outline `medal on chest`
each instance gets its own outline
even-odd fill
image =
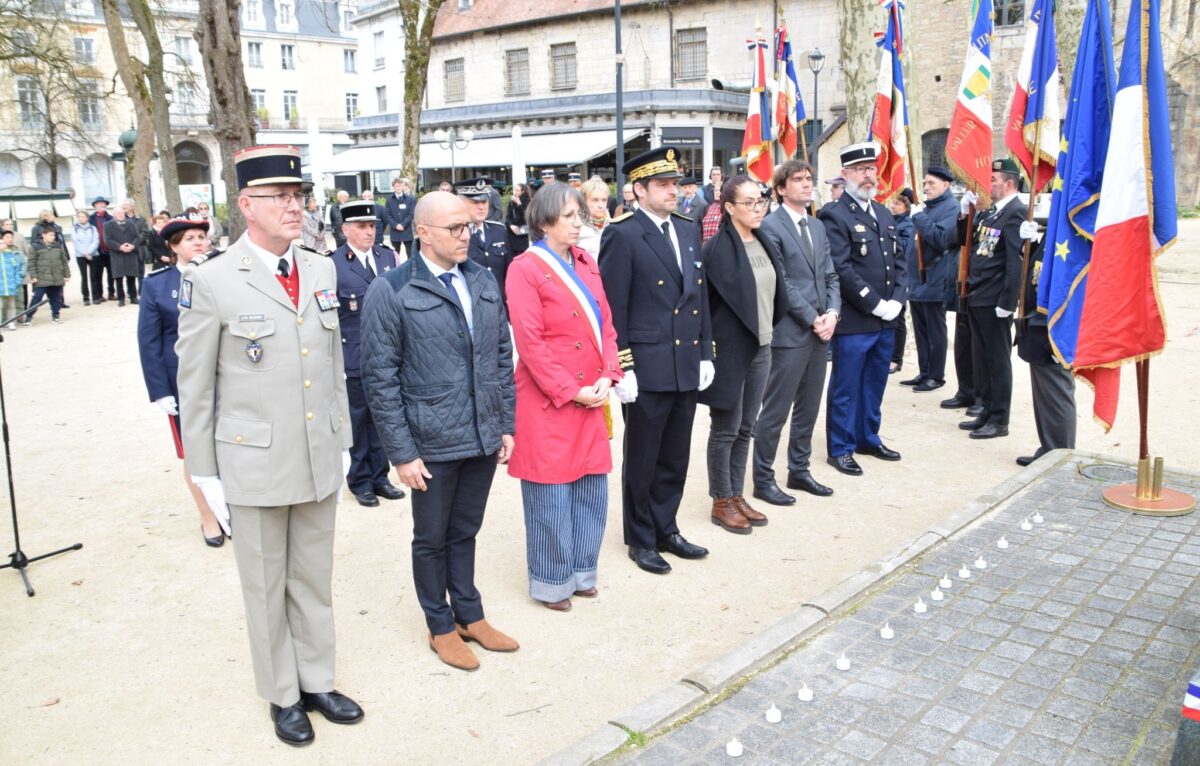
[[[257,340],[250,340],[245,347],[245,352],[249,360],[253,363],[257,363],[261,361],[263,354],[263,347]]]
[[[356,312],[358,309],[358,304],[355,294],[351,294],[348,304],[348,307],[351,312]]]

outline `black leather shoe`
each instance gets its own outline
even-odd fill
[[[989,439],[993,438],[1004,437],[1008,435],[1008,426],[996,423],[987,423],[977,429],[970,432],[969,437],[973,439]]]
[[[929,377],[913,388],[913,392],[929,392],[940,389],[945,385],[944,381],[940,382],[930,378]]]
[[[919,385],[928,379],[923,375],[919,374],[911,379],[899,381],[901,386],[914,387]]]
[[[368,491],[361,493],[356,493],[355,498],[360,505],[367,507],[376,507],[380,505],[379,501],[376,495],[373,491]]]
[[[821,484],[814,479],[808,471],[802,472],[789,473],[786,486],[790,489],[801,490],[819,497],[826,497],[830,496],[834,493],[833,489]]]
[[[690,543],[678,532],[658,541],[658,551],[670,553],[685,559],[701,559],[707,556],[709,552],[706,548]]]
[[[283,708],[272,703],[270,709],[276,735],[282,741],[290,745],[299,747],[310,744],[314,738],[314,734],[311,723],[302,703],[298,701],[295,705]]]
[[[828,463],[841,473],[853,476],[860,476],[863,472],[851,454],[847,454],[841,456],[828,458]]]
[[[662,557],[658,552],[652,549],[642,548],[630,546],[628,550],[629,558],[635,562],[639,568],[645,571],[656,574],[665,574],[671,572],[671,567]]]
[[[1036,462],[1037,457],[1030,455],[1032,456],[1020,456],[1016,458],[1016,463],[1020,466],[1025,467],[1031,465],[1035,460]]]
[[[958,426],[960,429],[973,432],[986,424],[986,420],[981,417],[973,418],[975,419],[960,422]]]
[[[985,414],[986,410],[982,404],[973,404],[966,409],[965,413],[968,417],[977,418]]]
[[[755,487],[752,493],[752,497],[776,506],[787,506],[795,504],[796,501],[794,497],[785,493],[773,481],[770,485],[762,488]]]
[[[397,500],[405,498],[405,492],[391,484],[389,483],[375,487],[374,492],[376,495],[389,500]]]
[[[971,407],[974,401],[957,393],[952,398],[941,401],[939,406],[944,409],[957,409]]]
[[[201,528],[204,539],[207,546],[215,548],[219,548],[223,546],[225,541],[225,536],[222,531],[219,530],[216,536],[210,537],[204,534],[203,525]]]
[[[858,454],[872,456],[885,461],[897,461],[901,460],[901,454],[887,447],[881,443],[879,446],[870,446],[862,448],[856,448],[855,452]]]
[[[364,713],[361,707],[347,696],[334,690],[326,693],[314,693],[300,692],[300,703],[305,711],[317,710],[329,721],[338,724],[355,724],[363,719]]]

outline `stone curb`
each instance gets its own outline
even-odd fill
[[[886,554],[878,561],[853,573],[779,621],[713,661],[684,676],[682,680],[656,693],[640,704],[614,717],[610,724],[577,743],[546,758],[538,766],[587,766],[607,758],[626,744],[629,735],[621,727],[640,734],[647,734],[711,701],[734,681],[781,656],[806,637],[816,632],[834,615],[857,602],[863,594],[909,562],[932,549],[980,519],[1036,480],[1065,463],[1089,460],[1117,462],[1110,456],[1056,449],[973,500],[930,529]]]

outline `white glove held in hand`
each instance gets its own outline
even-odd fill
[[[191,476],[192,481],[202,493],[209,507],[226,535],[231,534],[230,516],[222,484],[218,476]]]
[[[638,393],[638,387],[635,373],[631,370],[627,370],[620,381],[615,384],[612,389],[621,403],[626,404],[632,403],[636,400]]]
[[[342,473],[343,477],[348,475],[352,462],[351,455],[349,450],[343,450],[342,455],[342,461],[343,469]],[[339,485],[336,501],[337,504],[340,504],[342,500],[344,492],[345,484]]]
[[[160,408],[164,412],[169,415],[174,416],[178,415],[178,410],[176,400],[174,396],[166,396],[154,401],[154,404]]]
[[[903,309],[903,304],[894,300],[890,300],[885,302],[888,308],[882,319],[889,322],[897,318]]]
[[[1020,235],[1023,240],[1036,241],[1040,240],[1042,236],[1037,223],[1033,221],[1024,221],[1020,227]]]
[[[699,390],[702,391],[708,388],[712,383],[715,378],[715,367],[712,361],[702,360],[699,367]]]
[[[970,207],[978,202],[978,197],[974,192],[967,190],[963,195],[960,201],[960,211],[963,217],[968,216]]]
[[[880,300],[876,307],[871,312],[873,315],[886,321],[886,315],[890,309],[890,301],[886,300]]]
[[[997,317],[1002,319],[1010,317],[1015,313],[1009,310],[1006,310],[998,306],[995,309],[995,313]]]

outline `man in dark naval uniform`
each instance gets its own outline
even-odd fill
[[[338,310],[353,442],[350,452],[351,462],[346,478],[348,487],[360,505],[374,507],[379,505],[378,495],[393,501],[405,497],[404,492],[390,483],[388,476],[390,466],[367,404],[365,391],[360,371],[361,311],[365,294],[371,282],[379,275],[396,267],[396,253],[374,243],[376,232],[375,203],[368,201],[354,201],[341,205],[342,230],[346,243],[332,254],[337,280]]]
[[[506,307],[505,279],[508,266],[513,258],[508,249],[505,225],[487,219],[490,201],[490,179],[483,177],[459,181],[455,192],[467,202],[470,234],[468,258],[483,267],[494,275]]]
[[[977,395],[982,399],[983,411],[976,419],[960,422],[959,427],[970,432],[971,439],[986,439],[1007,436],[1012,392],[1012,325],[1021,286],[1023,240],[1020,235],[1021,224],[1026,220],[1027,208],[1018,197],[1019,169],[1012,159],[993,161],[990,188],[993,205],[978,218],[970,255],[967,302],[972,341],[973,377]],[[965,219],[960,218],[960,228],[965,229]],[[972,192],[966,192],[967,202],[971,201]]]
[[[876,202],[876,146],[871,142],[847,146],[841,150],[845,194],[821,212],[842,295],[842,313],[832,342],[833,360],[827,398],[827,441],[829,461],[840,473],[857,476],[863,474],[852,453],[870,455],[885,461],[899,461],[900,454],[884,445],[879,436],[881,409],[895,338],[895,324],[908,295],[908,265],[898,245],[898,234],[894,218],[886,206]]]
[[[697,228],[691,220],[676,213],[679,172],[674,148],[663,147],[646,152],[625,163],[622,169],[632,186],[640,209],[614,219],[601,236],[599,267],[613,318],[624,379],[614,387],[623,405],[625,424],[622,477],[624,536],[632,560],[645,571],[663,575],[672,569],[659,552],[669,552],[686,559],[704,558],[709,551],[684,539],[675,521],[688,469],[692,426],[699,392],[711,385],[714,375],[712,337]]]
[[[1048,317],[1036,309],[1038,289],[1045,245],[1044,241],[1030,244],[1033,249],[1025,285],[1025,317],[1016,320],[1017,348],[1018,356],[1029,365],[1034,416],[1039,445],[1033,454],[1015,458],[1018,465],[1027,466],[1049,451],[1062,448],[1074,450],[1076,437],[1075,381],[1071,371],[1059,363],[1052,350],[1048,334]],[[1026,222],[1021,224],[1021,236],[1026,239],[1041,238],[1037,222]]]

